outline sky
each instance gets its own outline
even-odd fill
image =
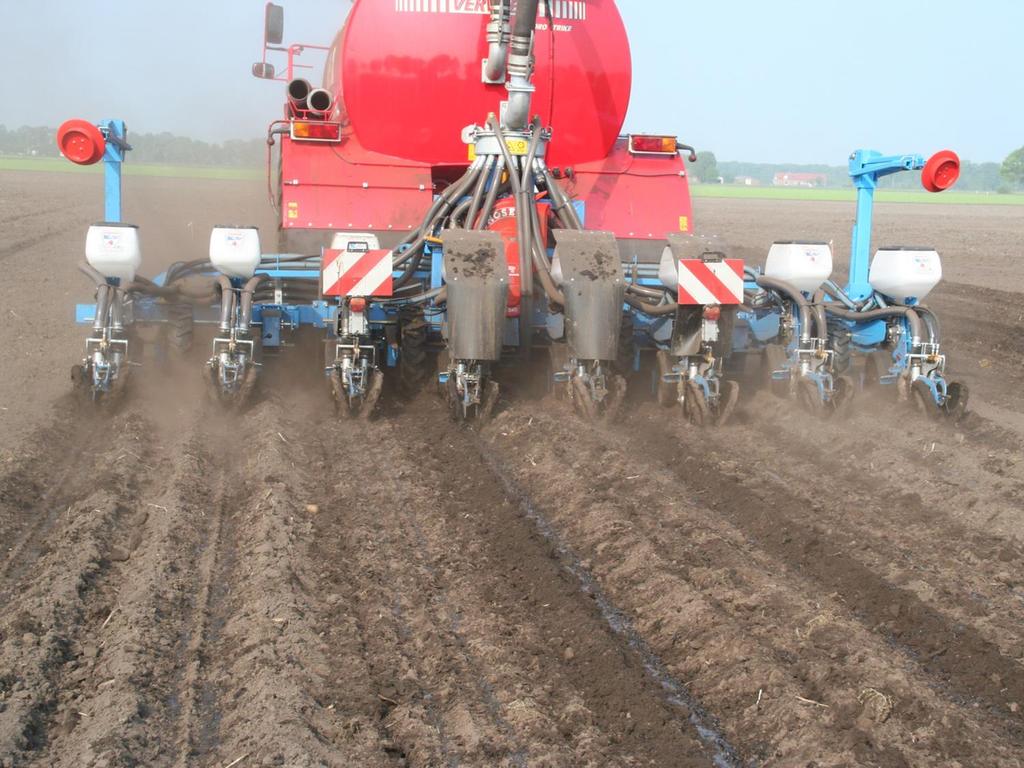
[[[1024,3],[1019,0],[856,0],[779,0],[688,2],[684,0],[618,0],[630,35],[634,66],[634,90],[626,130],[677,133],[683,141],[714,152],[720,160],[842,164],[853,148],[870,147],[890,153],[929,153],[948,146],[974,162],[999,161],[1024,143]],[[168,131],[207,140],[256,137],[280,108],[280,88],[249,76],[250,65],[261,56],[263,0],[106,0],[102,3],[74,0],[0,0],[0,22],[8,66],[0,84],[0,125],[57,125],[68,116],[123,117],[136,132]],[[286,40],[328,44],[351,6],[350,0],[279,0],[286,7]]]

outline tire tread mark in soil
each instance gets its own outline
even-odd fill
[[[523,514],[536,528],[541,537],[551,545],[557,553],[565,570],[577,581],[581,591],[595,600],[606,623],[613,632],[624,639],[632,651],[639,655],[647,673],[661,688],[670,704],[685,711],[699,739],[713,751],[713,763],[718,768],[741,768],[745,765],[736,748],[728,741],[718,722],[689,691],[683,683],[673,677],[663,662],[635,629],[629,616],[612,602],[578,557],[534,504],[524,490],[515,480],[499,458],[490,451],[483,442],[478,440],[477,445],[482,460],[510,498],[517,501]]]
[[[221,588],[215,584],[224,565],[224,557],[221,551],[230,499],[226,492],[227,486],[225,473],[218,468],[198,492],[197,502],[213,512],[209,517],[205,536],[201,538],[201,548],[195,558],[198,579],[188,637],[183,649],[180,664],[183,670],[182,688],[184,700],[182,704],[182,744],[178,764],[185,768],[194,765],[196,758],[208,756],[216,749],[220,716],[215,685],[207,678],[204,668],[207,661],[207,651],[220,620],[217,616],[217,606],[223,597],[226,580],[221,580]],[[202,446],[195,445],[193,450],[200,451]]]
[[[448,768],[458,768],[462,761],[448,731],[436,697],[431,688],[420,683],[419,699],[424,703],[428,722],[437,733],[439,757]],[[395,589],[390,611],[402,644],[397,651],[411,668],[418,669],[420,679],[431,677],[420,660],[409,651],[409,647],[415,647],[416,635],[406,615],[407,609],[402,591]],[[398,559],[393,553],[403,549],[394,538],[395,534],[404,538],[405,526],[390,529],[380,528],[377,532],[376,541],[385,545],[390,553],[381,564],[390,574],[383,582],[397,585],[403,583],[402,575],[393,568]],[[431,610],[435,617],[435,627],[445,627],[444,631],[462,651],[464,664],[467,661],[465,642],[459,637],[452,620],[444,621],[439,618],[440,611]],[[351,493],[344,493],[336,500],[338,505],[362,505],[371,506],[380,501],[370,498],[363,499]],[[437,580],[438,572],[429,563],[424,562],[414,567],[426,574],[427,583]],[[414,529],[421,550],[423,534],[415,520],[406,520],[410,528]],[[474,677],[474,686],[482,693],[487,687],[478,672]],[[375,638],[371,640],[364,631],[363,643],[370,651],[380,640]],[[493,697],[493,691],[487,704],[493,715],[496,707],[500,714],[500,705]],[[363,424],[344,424],[337,428],[364,429]],[[439,598],[442,609],[449,608],[449,601],[443,595]],[[400,735],[392,733],[391,737],[399,743],[403,740]],[[408,596],[422,596],[417,590],[409,590]],[[325,448],[324,453],[325,460],[330,460],[329,450]],[[387,688],[387,683],[381,680],[379,686]],[[496,718],[498,725],[502,728],[502,721]],[[330,491],[332,497],[338,491]]]
[[[369,487],[365,483],[341,484],[336,491],[350,509],[377,508],[376,527],[369,532],[370,550],[358,539],[352,545],[358,555],[367,550],[366,563],[353,562],[355,569],[408,595],[424,593],[407,579],[395,584],[393,576],[373,572],[380,560],[431,562],[441,584],[430,584],[420,600],[436,601],[436,589],[460,596],[458,614],[434,611],[430,626],[451,636],[450,621],[455,618],[461,646],[472,656],[465,677],[483,681],[486,691],[477,684],[474,700],[492,697],[516,719],[509,721],[515,740],[504,737],[492,745],[487,766],[520,753],[527,764],[644,764],[707,765],[713,761],[678,707],[669,703],[663,689],[648,675],[636,653],[609,629],[592,600],[554,558],[551,543],[541,536],[483,462],[469,433],[455,426],[439,412],[432,398],[423,398],[403,413],[403,425],[379,424],[368,437],[350,435],[332,442],[365,446],[367,466],[376,466],[383,456],[390,458],[389,473]],[[466,705],[464,697],[439,701],[443,708]],[[370,634],[371,645],[386,662],[387,653]],[[570,702],[579,719],[562,720]],[[423,523],[420,534],[400,534],[414,527],[413,520]],[[577,650],[563,658],[563,640]],[[324,528],[318,539],[328,541],[331,528]],[[408,692],[394,696],[405,707]],[[330,559],[343,562],[347,548]],[[401,509],[402,516],[392,520],[389,511]],[[529,744],[528,756],[514,743]],[[352,521],[335,523],[352,530]],[[560,638],[552,653],[551,639]]]

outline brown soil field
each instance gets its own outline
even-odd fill
[[[766,393],[744,390],[734,425],[698,431],[636,392],[619,423],[584,423],[557,400],[513,390],[484,427],[458,427],[432,392],[408,401],[392,395],[373,422],[337,421],[317,376],[270,372],[260,397],[245,413],[220,413],[203,400],[198,364],[140,372],[124,405],[93,413],[71,398],[67,370],[80,357],[85,331],[73,325],[73,302],[90,298],[90,285],[77,272],[86,225],[101,214],[95,177],[4,173],[0,175],[0,312],[4,360],[0,404],[0,768],[455,766],[696,766],[1021,768],[1024,754],[1024,212],[1017,208],[880,205],[877,243],[934,244],[943,255],[948,279],[929,302],[942,320],[951,369],[972,388],[971,412],[960,424],[934,423],[890,402],[859,400],[845,422],[816,422]],[[130,178],[126,218],[141,226],[146,275],[178,259],[204,256],[211,225],[252,223],[273,230],[261,184]],[[773,239],[832,239],[843,263],[854,210],[843,203],[697,200],[697,226],[721,235],[750,260],[759,262]]]

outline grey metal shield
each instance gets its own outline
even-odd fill
[[[670,233],[668,237],[668,243],[676,259],[699,259],[707,261],[719,261],[726,258],[729,250],[728,244],[716,235],[691,235],[679,233]]]
[[[447,230],[442,234],[443,252],[447,291],[448,346],[451,358],[457,360],[497,361],[501,358],[508,293],[508,272],[504,242],[498,233],[485,231]]]
[[[617,359],[625,290],[620,255],[616,240],[612,233],[565,230],[556,230],[554,232],[556,243],[555,257],[558,261],[563,281],[561,288],[565,297],[566,335],[572,357],[581,360],[613,360]]]

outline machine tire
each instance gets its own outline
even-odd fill
[[[400,313],[400,347],[399,376],[401,384],[407,394],[413,394],[421,388],[429,374],[426,345],[427,339],[427,325],[422,307],[404,307]]]
[[[612,422],[616,421],[620,415],[624,404],[628,389],[627,381],[625,377],[617,375],[613,375],[608,378],[610,386],[608,396],[605,401],[604,417],[607,421]]]
[[[593,400],[589,390],[584,381],[575,375],[571,380],[570,386],[573,403],[579,414],[587,420],[594,420],[597,416],[597,405]]]
[[[943,409],[934,399],[931,389],[923,378],[919,378],[911,384],[909,400],[911,404],[918,413],[927,416],[930,420],[935,420],[943,415]]]
[[[830,408],[830,417],[837,419],[844,419],[850,415],[852,403],[855,398],[856,387],[853,380],[847,376],[839,376],[834,380],[835,390],[829,404]]]
[[[830,318],[828,322],[828,339],[829,347],[833,353],[833,374],[838,376],[847,372],[851,364],[852,340],[852,333],[847,327],[837,320]]]
[[[728,380],[722,380],[720,386],[718,411],[716,417],[716,426],[726,426],[732,418],[738,401],[740,390],[740,386],[736,381]]]
[[[185,354],[191,349],[194,337],[194,322],[192,306],[187,304],[173,304],[167,306],[167,316],[168,320],[166,336],[168,345],[171,351],[178,354]]]
[[[943,415],[955,423],[961,420],[966,414],[970,393],[967,385],[957,382],[952,382],[948,384],[947,393],[947,398],[942,407]]]
[[[684,387],[683,413],[689,423],[697,427],[702,427],[710,421],[709,406],[702,387],[691,380],[687,380]]]
[[[500,393],[500,387],[497,382],[492,379],[488,378],[485,384],[482,402],[478,408],[478,419],[481,423],[485,423],[490,420],[499,399]]]
[[[371,376],[371,381],[360,410],[360,417],[365,420],[369,420],[374,416],[384,385],[384,373],[380,370],[374,370]]]
[[[810,415],[819,416],[823,414],[825,406],[821,398],[818,386],[814,381],[806,378],[801,378],[797,387],[797,398],[800,405],[803,410]]]

